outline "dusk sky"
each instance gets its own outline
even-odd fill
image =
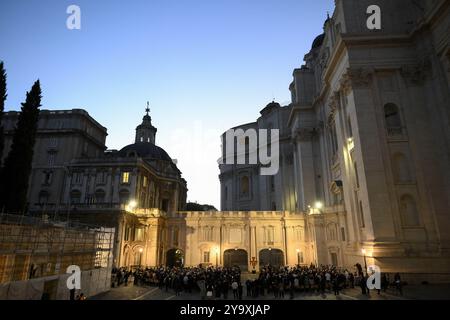
[[[83,108],[108,130],[107,149],[117,149],[134,142],[135,128],[143,118],[146,101],[150,101],[152,122],[158,129],[155,143],[165,149],[171,157],[178,160],[178,165],[188,183],[188,200],[211,204],[220,210],[220,186],[217,160],[220,156],[220,135],[229,128],[256,120],[261,109],[273,99],[285,105],[290,102],[289,86],[293,69],[301,66],[314,38],[322,32],[327,10],[332,14],[334,7],[334,0],[160,0],[142,1],[58,0],[48,1],[0,0],[0,60],[4,61],[8,76],[8,97],[5,110],[19,110],[27,92],[38,77],[41,81],[43,94],[42,109],[62,109]],[[67,7],[73,3],[81,8],[81,30],[66,29]]]

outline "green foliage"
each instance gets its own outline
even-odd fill
[[[37,80],[26,95],[26,100],[22,105],[21,112],[19,116],[13,136],[11,150],[6,158],[2,173],[0,189],[1,205],[7,212],[16,213],[20,213],[26,210],[29,179],[32,167],[33,150],[35,142],[39,112],[39,108],[41,105],[41,91],[39,79]]]

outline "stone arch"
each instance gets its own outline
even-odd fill
[[[246,250],[235,248],[237,249],[231,249],[224,251],[224,267],[230,268],[233,267],[239,267],[241,271],[248,271],[248,254]]]
[[[105,201],[106,194],[104,190],[100,188],[95,190],[95,202],[98,203],[104,203]]]
[[[259,255],[259,262],[260,268],[262,268],[267,265],[269,265],[273,267],[280,267],[284,266],[284,255],[282,250],[278,249],[268,248],[269,249],[264,249],[260,250]]]
[[[387,129],[390,134],[401,134],[403,125],[402,126],[402,121],[399,107],[396,104],[392,103],[387,103],[384,107],[384,113],[386,124]]]
[[[173,248],[169,250],[168,250],[166,254],[166,266],[171,267],[182,267],[184,264],[184,251],[178,248]]]

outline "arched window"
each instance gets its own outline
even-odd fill
[[[95,202],[98,203],[104,203],[105,201],[105,191],[101,189],[97,189],[95,192]]]
[[[120,189],[119,196],[119,200],[121,204],[127,204],[129,200],[130,194],[128,190],[126,190],[122,189],[121,191]]]
[[[329,224],[327,228],[327,238],[329,241],[333,241],[337,240],[337,229],[336,224],[332,223],[333,224]]]
[[[402,219],[402,221],[404,226],[419,226],[420,224],[419,212],[416,203],[415,199],[410,195],[405,195],[401,197],[400,202],[400,211]]]
[[[70,199],[72,204],[79,204],[81,201],[81,192],[78,190],[72,190],[70,194]]]
[[[394,179],[396,183],[407,183],[412,181],[411,171],[410,169],[409,162],[405,155],[401,153],[400,153],[393,155],[393,169]]]
[[[47,204],[49,199],[49,193],[47,191],[43,190],[44,191],[40,191],[38,197],[39,204]]]
[[[402,132],[402,123],[399,108],[394,104],[389,103],[384,106],[384,110],[387,129],[389,134],[401,134]]]
[[[241,194],[245,196],[248,196],[249,194],[249,178],[247,176],[243,176],[241,179]]]

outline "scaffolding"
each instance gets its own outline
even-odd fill
[[[112,260],[115,228],[104,228],[71,221],[63,221],[49,220],[47,216],[40,218],[22,215],[7,214],[1,213],[0,218],[0,284],[4,283],[65,274],[68,266],[77,265],[83,271],[99,268],[111,268]]]

